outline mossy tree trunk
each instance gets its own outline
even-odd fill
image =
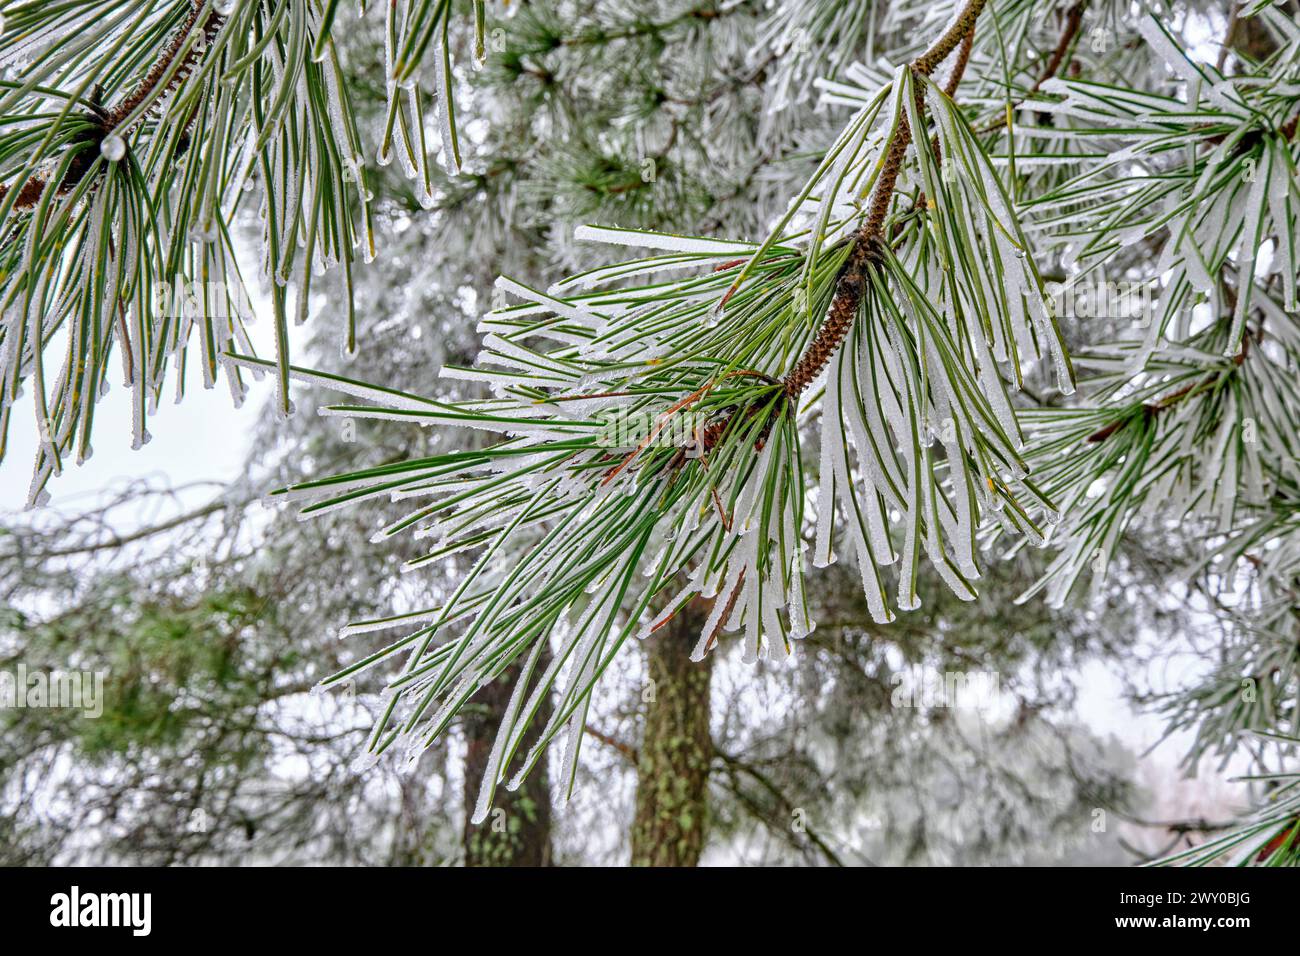
[[[697,663],[689,659],[703,623],[703,614],[689,606],[658,632],[645,640],[649,681],[643,694],[645,717],[643,738],[638,755],[638,777],[631,840],[633,866],[697,866],[706,841],[708,825],[708,776],[714,748],[710,732],[710,688],[713,656]]]
[[[465,866],[522,867],[550,866],[552,861],[552,810],[546,756],[542,756],[518,790],[512,792],[501,786],[497,788],[491,812],[482,824],[474,825],[470,821],[494,741],[519,673],[517,664],[472,698],[464,720],[467,743],[464,788],[466,814],[463,835]],[[543,703],[520,748],[521,754],[530,752],[549,716],[550,704],[548,700]],[[540,661],[535,675],[544,668],[545,661]]]

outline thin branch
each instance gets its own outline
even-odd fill
[[[963,39],[958,51],[956,60],[944,87],[944,93],[951,99],[955,94],[969,61],[975,32],[973,28]],[[926,208],[927,202],[925,190],[920,190],[907,215],[909,216],[918,210]],[[931,138],[931,149],[937,163],[942,163],[942,152],[937,131]],[[891,237],[895,237],[902,224],[901,220],[896,222]]]
[[[204,0],[192,0],[191,11],[149,71],[132,92],[111,110],[103,111],[93,101],[85,116],[93,122],[95,129],[91,144],[96,146],[113,133],[126,137],[132,129],[123,125],[130,115],[155,94],[164,96],[178,85],[201,55],[196,44],[192,46],[168,83],[160,90],[159,85],[168,72],[194,29],[204,5]],[[98,151],[87,148],[83,145],[82,151],[71,164],[57,187],[56,195],[62,197],[72,192],[91,168]],[[42,173],[36,173],[20,186],[13,209],[26,211],[36,207],[49,184]],[[210,40],[225,19],[220,13],[211,12],[203,29],[205,39]],[[11,188],[0,182],[0,204]]]
[[[1009,104],[1003,116],[979,130],[980,135],[991,132],[1007,125],[1011,112],[1039,91],[1043,84],[1057,75],[1068,62],[1067,58],[1081,27],[1083,15],[1087,5],[1087,0],[1080,0],[1066,11],[1065,23],[1060,37],[1043,71],[1029,88],[1025,96]]]
[[[975,33],[973,25],[971,30],[964,36],[958,49],[957,58],[946,82],[944,88],[945,94],[950,98],[954,96],[968,65],[973,45],[974,33]]]
[[[905,117],[901,117],[889,143],[880,175],[875,187],[867,219],[849,240],[852,250],[839,275],[830,308],[825,320],[807,349],[787,375],[783,384],[788,395],[794,398],[800,395],[824,369],[846,336],[855,317],[868,280],[867,271],[870,263],[879,259],[883,229],[907,147],[913,134]],[[967,4],[949,27],[930,48],[911,64],[911,71],[918,76],[928,76],[972,33],[977,19],[985,4],[985,0],[968,0]]]
[[[1081,27],[1083,16],[1088,0],[1080,0],[1067,10],[1064,28],[1056,46],[1043,72],[1029,89],[1028,95],[1033,95],[1050,79],[1056,76],[1066,61],[1067,56]]]
[[[715,749],[716,755],[729,770],[749,776],[781,806],[788,812],[795,809],[792,802],[770,778],[751,764],[737,757]],[[803,832],[815,849],[819,851],[831,865],[843,867],[844,863],[829,845],[805,820]],[[747,798],[738,784],[729,788],[763,823],[760,809],[755,802]]]
[[[584,725],[584,731],[593,738],[618,752],[635,766],[639,761],[639,753],[638,749],[610,735],[604,733],[589,725]]]
[[[1220,368],[1178,389],[1155,402],[1145,403],[1142,407],[1142,415],[1154,417],[1192,396],[1212,387],[1220,381],[1224,374],[1224,369]],[[1134,420],[1134,416],[1126,415],[1089,435],[1085,441],[1096,444],[1102,442]],[[1240,367],[1248,357],[1251,334],[1243,335],[1241,348],[1231,360],[1232,364],[1229,370]],[[1256,341],[1262,340],[1262,329],[1256,337]]]
[[[227,507],[228,502],[219,498],[201,507],[174,517],[158,524],[149,526],[125,535],[112,534],[106,539],[90,544],[72,547],[58,548],[30,554],[26,557],[42,560],[93,553],[104,550],[120,548],[130,544],[179,527],[221,511]]]
[[[155,64],[132,92],[107,114],[109,130],[117,128],[137,109],[151,97],[170,68],[197,24],[204,0],[192,0],[191,11],[184,23],[177,30]],[[164,96],[176,87],[189,69],[195,64],[201,55],[197,45],[192,46],[166,86],[157,92],[159,97]],[[204,26],[205,39],[210,40],[225,18],[221,14],[213,12]]]

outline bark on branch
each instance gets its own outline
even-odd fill
[[[813,340],[783,381],[785,391],[792,399],[798,397],[824,369],[850,329],[870,277],[867,272],[872,262],[879,260],[884,225],[912,132],[905,116],[900,119],[887,148],[884,163],[873,193],[867,219],[850,239],[851,252],[839,275],[829,311]],[[985,4],[985,0],[969,0],[961,12],[945,31],[910,67],[916,76],[929,76],[973,32],[976,21]]]
[[[1145,403],[1141,407],[1141,414],[1145,417],[1155,417],[1186,399],[1218,384],[1223,376],[1223,369],[1216,369],[1205,376],[1165,396],[1158,401]],[[1131,414],[1120,418],[1088,436],[1086,442],[1095,444],[1102,442],[1124,428],[1135,419],[1135,415]],[[1241,348],[1233,358],[1231,368],[1240,367],[1248,357],[1251,339],[1251,335],[1248,331],[1243,337]],[[1261,329],[1256,336],[1257,342],[1262,340],[1263,333]]]
[[[172,67],[198,23],[204,7],[204,0],[192,0],[190,13],[174,34],[148,73],[122,101],[106,112],[93,102],[86,115],[93,120],[95,129],[91,145],[96,146],[113,133],[125,138],[136,123],[125,123],[137,109],[152,98],[165,96],[177,86],[202,55],[200,45],[192,44],[178,68],[173,71]],[[97,151],[84,146],[79,155],[70,163],[66,173],[58,183],[56,195],[62,197],[72,192],[91,168]],[[45,173],[36,173],[19,186],[13,209],[26,211],[35,208],[49,184]],[[210,12],[203,27],[204,40],[210,42],[225,19],[221,14]],[[0,182],[0,203],[4,202],[11,187]],[[159,87],[170,71],[171,77],[163,87]]]

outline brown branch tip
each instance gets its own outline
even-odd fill
[[[221,14],[210,11],[203,27],[203,42],[192,44],[179,66],[173,71],[172,66],[197,24],[204,7],[203,0],[192,0],[190,13],[174,33],[157,60],[131,93],[115,106],[105,112],[93,100],[84,114],[94,123],[91,139],[74,146],[80,149],[57,186],[56,196],[62,197],[71,193],[91,168],[99,145],[111,134],[115,133],[125,139],[132,129],[123,125],[138,108],[156,94],[159,100],[172,92],[189,73],[201,57],[225,19]],[[36,207],[49,184],[49,171],[41,171],[34,174],[19,186],[13,205],[14,210],[29,211]],[[12,186],[0,182],[0,203],[4,202]],[[170,71],[172,76],[160,90],[159,85]]]
[[[883,258],[883,228],[912,133],[906,117],[901,117],[889,143],[865,222],[849,239],[852,249],[840,272],[828,313],[809,346],[786,376],[783,383],[788,395],[794,400],[812,383],[827,365],[848,334],[869,281],[868,268]],[[912,73],[922,77],[928,76],[960,45],[962,49],[949,82],[954,88],[964,71],[975,26],[986,0],[968,0],[967,4],[940,37],[911,64]]]

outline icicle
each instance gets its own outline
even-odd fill
[[[542,639],[536,641],[532,652],[516,680],[512,693],[499,725],[484,773],[471,823],[480,824],[486,819],[501,772],[501,765],[506,746],[516,722],[526,686],[546,641]]]
[[[671,252],[723,256],[739,256],[753,253],[759,248],[752,243],[733,242],[641,230],[589,225],[581,225],[574,230],[574,240],[657,249]]]
[[[835,516],[834,486],[835,462],[844,458],[842,423],[839,418],[840,399],[839,392],[839,371],[834,367],[827,380],[826,393],[823,402],[817,519],[813,565],[818,568],[827,567],[835,562],[835,556],[832,551],[832,538]],[[842,360],[838,355],[834,363],[837,367]]]
[[[438,56],[438,112],[441,123],[442,153],[443,164],[450,175],[457,175],[461,172],[455,146],[456,141],[451,112],[448,106],[454,94],[450,63],[450,52]]]
[[[728,571],[722,588],[715,591],[716,596],[709,614],[704,623],[699,640],[691,654],[691,661],[701,662],[708,651],[709,638],[721,627],[723,614],[727,609],[727,605],[745,566],[739,561],[735,561],[733,565],[728,565]]]

